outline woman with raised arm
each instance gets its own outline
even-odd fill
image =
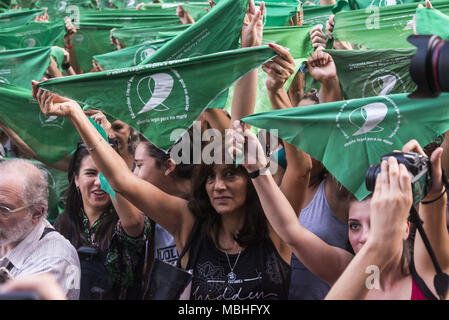
[[[68,173],[69,184],[64,212],[59,215],[55,222],[55,228],[73,244],[75,248],[89,247],[95,250],[94,260],[100,263],[92,265],[88,258],[84,261],[84,255],[80,251],[80,258],[82,269],[81,274],[82,278],[80,299],[139,299],[143,296],[142,287],[142,274],[145,252],[145,246],[150,230],[150,220],[144,216],[124,198],[117,194],[114,201],[101,187],[99,170],[84,144],[80,142],[70,161]],[[99,296],[90,290],[95,286],[104,290]],[[95,284],[98,279],[105,279],[103,285]]]

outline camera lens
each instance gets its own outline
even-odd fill
[[[440,51],[436,52],[437,60],[438,68],[437,66],[438,74],[438,80],[439,90],[442,92],[449,92],[449,41],[443,41],[441,45],[442,46],[437,49]]]
[[[374,191],[376,179],[378,174],[380,173],[380,164],[374,164],[369,167],[366,173],[366,180],[365,178],[366,187],[368,190],[369,191]]]

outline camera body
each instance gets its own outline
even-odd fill
[[[399,164],[404,164],[408,171],[411,179],[413,198],[413,204],[416,205],[425,197],[432,184],[430,162],[428,158],[417,153],[411,152],[404,153],[402,152],[392,152],[381,157],[381,161],[386,160],[390,157],[394,157]],[[375,184],[377,176],[380,172],[380,164],[374,164],[369,167],[366,174],[366,181],[365,179],[366,186],[369,191],[374,191]]]

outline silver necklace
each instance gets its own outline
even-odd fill
[[[226,250],[225,252],[227,259],[229,265],[230,271],[227,275],[227,278],[229,282],[235,281],[237,278],[237,277],[233,270],[235,268],[241,253],[241,250],[240,250],[237,257],[233,267],[231,267],[231,265],[229,257]]]

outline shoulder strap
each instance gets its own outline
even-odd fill
[[[56,232],[56,230],[55,229],[50,227],[46,227],[43,232],[40,238],[39,237],[39,241],[43,239],[47,234],[54,231]]]
[[[430,290],[424,281],[419,275],[416,270],[414,264],[414,259],[413,254],[410,260],[409,267],[409,268],[412,278],[416,283],[421,291],[428,300],[438,300],[435,296]]]
[[[193,227],[191,231],[184,247],[178,258],[177,265],[179,268],[180,266],[180,264],[181,260],[187,251],[190,247],[194,237],[197,234],[200,224],[198,219],[196,219]]]

